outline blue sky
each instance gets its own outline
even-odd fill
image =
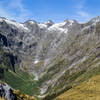
[[[80,22],[85,22],[96,16],[99,16],[100,14],[100,0],[0,0],[0,16],[3,17],[21,22],[23,22],[30,19],[33,20],[35,20],[39,22],[45,22],[50,19],[54,21],[55,22],[61,22],[65,20],[66,19],[75,19],[79,21]]]

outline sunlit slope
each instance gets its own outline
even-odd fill
[[[100,75],[97,75],[93,77],[89,79],[89,80],[82,83],[78,86],[76,86],[76,87],[71,89],[68,91],[57,97],[55,100],[100,100]]]

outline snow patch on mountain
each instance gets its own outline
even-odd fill
[[[24,26],[24,24],[16,22],[11,20],[5,19],[0,18],[0,22],[6,21],[5,22],[10,25],[11,25],[15,28],[17,28],[23,31],[29,32],[28,31],[30,30],[28,28]]]
[[[47,25],[45,24],[39,23],[38,25],[40,28],[41,29],[47,28]]]
[[[28,31],[28,28],[24,26],[24,24],[19,23],[8,20],[5,20],[7,23],[13,25],[19,29],[23,30]]]
[[[58,31],[66,33],[68,32],[68,29],[66,28],[67,29],[61,28],[67,23],[65,22],[61,23],[58,23],[54,24],[50,27],[47,29],[52,32],[53,31]]]
[[[34,64],[40,63],[39,62],[39,60],[37,58],[34,62]]]

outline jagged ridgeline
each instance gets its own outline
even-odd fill
[[[100,74],[100,17],[96,17],[86,23],[79,23],[75,20],[70,20],[68,19],[61,23],[56,23],[56,24],[50,20],[48,22],[44,23],[39,23],[35,21],[31,20],[29,20],[23,23],[19,23],[15,21],[9,20],[4,18],[0,18],[0,80],[1,80],[11,86],[13,89],[22,91],[21,92],[21,93],[33,96],[38,99],[49,100],[55,99],[58,100],[66,100],[71,97],[65,96],[67,91],[73,89],[74,87],[81,86],[82,82],[88,81],[91,77],[95,77]],[[93,94],[95,96],[99,94]],[[90,94],[90,100],[92,96]],[[71,95],[70,91],[68,93]],[[24,100],[28,100],[30,99],[26,99]],[[63,98],[64,95],[65,97]]]

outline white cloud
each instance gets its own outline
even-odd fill
[[[24,3],[23,5],[22,0],[8,0],[5,2],[6,1],[1,1],[0,4],[0,15],[1,17],[5,17],[9,19],[16,19],[17,21],[21,21],[22,22],[29,18],[29,17],[31,14],[32,13],[28,10],[24,8]],[[8,1],[10,2],[7,2]]]
[[[3,6],[3,1],[0,1],[0,17],[5,17],[10,18],[11,17],[11,13],[10,15],[9,13],[6,8],[5,10]]]
[[[77,11],[77,14],[83,17],[89,17],[90,16],[87,12],[81,11]]]
[[[77,4],[76,4],[74,8],[78,9],[82,9],[84,7],[85,1],[86,0],[77,0]],[[76,1],[76,0],[75,0],[75,1]]]
[[[10,4],[9,2],[9,7],[16,8],[16,9],[20,9],[22,12],[24,10],[23,3],[22,5],[22,0],[11,0]]]
[[[77,0],[78,3],[77,4],[74,8],[76,9],[75,12],[76,16],[75,14],[75,18],[79,20],[81,22],[87,21],[92,17],[90,13],[88,13],[85,9],[84,11],[85,5],[86,0]]]

